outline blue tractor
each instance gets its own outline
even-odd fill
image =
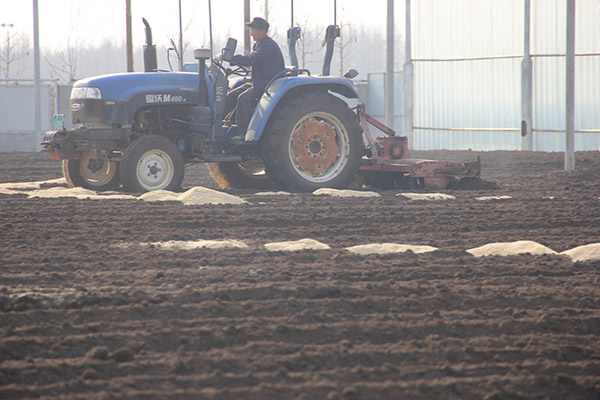
[[[480,160],[459,164],[451,162],[411,158],[406,137],[396,136],[394,130],[367,116],[364,103],[350,109],[348,102],[360,97],[351,80],[358,73],[352,69],[343,77],[328,76],[335,38],[339,36],[339,26],[328,26],[325,39],[327,47],[322,76],[311,76],[309,71],[295,67],[284,70],[269,82],[255,109],[246,132],[238,132],[224,111],[230,78],[235,75],[248,76],[248,70],[238,66],[226,67],[212,56],[209,49],[196,49],[193,54],[198,61],[197,72],[165,72],[157,70],[156,51],[152,43],[150,25],[145,21],[147,43],[144,49],[145,72],[98,76],[77,81],[71,91],[71,118],[76,127],[70,130],[60,129],[46,132],[42,144],[52,159],[62,160],[64,176],[71,187],[82,187],[99,191],[116,189],[121,186],[128,191],[178,190],[182,184],[186,164],[205,162],[214,180],[224,189],[266,188],[274,185],[284,190],[302,192],[325,188],[344,188],[358,175],[357,183],[384,188],[446,188],[460,178],[478,178],[481,166]],[[237,42],[231,38],[222,52],[222,60],[231,61]],[[295,61],[294,45],[300,33],[297,27],[289,31],[290,60]],[[369,124],[386,134],[381,136],[372,135]]]
[[[182,184],[186,163],[206,162],[213,178],[223,189],[246,188],[264,188],[271,185],[290,191],[311,191],[324,187],[343,188],[355,177],[365,150],[360,126],[357,116],[343,99],[358,99],[358,93],[349,77],[311,76],[309,71],[295,68],[287,69],[272,79],[258,103],[246,132],[237,132],[223,113],[231,75],[247,75],[248,71],[242,67],[228,67],[212,58],[210,49],[196,49],[193,54],[198,61],[198,72],[161,72],[156,70],[156,53],[151,41],[151,32],[146,24],[147,43],[144,56],[146,72],[103,75],[80,80],[75,83],[71,93],[71,118],[76,129],[46,131],[42,145],[51,158],[63,161],[63,173],[71,187],[77,186],[102,191],[121,187],[132,192],[179,189]],[[230,39],[222,52],[222,59],[229,61],[234,53],[237,41]]]

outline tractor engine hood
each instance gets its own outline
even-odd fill
[[[135,114],[140,108],[148,106],[179,105],[194,105],[198,103],[198,75],[194,73],[179,72],[167,73],[156,73],[129,73],[105,75],[87,78],[75,82],[71,94],[71,115],[73,123],[120,124],[130,124]],[[207,74],[207,87],[212,88],[212,80]]]
[[[129,73],[102,75],[78,80],[73,87],[95,87],[100,89],[103,100],[122,101],[126,101],[135,95],[152,91],[173,91],[177,90],[184,91],[196,92],[198,87],[198,75],[194,73],[180,72],[175,72],[171,73]]]

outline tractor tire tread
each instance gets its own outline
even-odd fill
[[[222,190],[245,189],[268,189],[272,187],[272,184],[268,177],[261,179],[252,178],[244,174],[234,162],[228,162],[226,163],[206,163],[208,169],[211,177],[219,186]]]

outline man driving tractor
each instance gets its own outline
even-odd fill
[[[268,22],[262,18],[256,17],[247,25],[250,30],[250,34],[255,41],[252,53],[246,56],[238,54],[233,56],[231,64],[252,67],[252,81],[245,83],[229,92],[225,106],[225,115],[229,114],[235,107],[237,102],[236,119],[236,135],[229,140],[238,141],[243,140],[255,106],[262,95],[268,82],[276,75],[285,69],[283,55],[278,45],[267,33],[269,26]]]

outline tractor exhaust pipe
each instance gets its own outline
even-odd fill
[[[291,27],[287,32],[288,39],[289,55],[291,64],[296,68],[300,67],[299,66],[296,51],[296,43],[300,36],[300,31],[301,33],[300,27]]]
[[[334,0],[334,21],[333,25],[329,25],[326,29],[325,37],[322,43],[322,47],[326,46],[325,58],[323,62],[322,73],[323,76],[330,76],[330,66],[333,55],[335,44],[336,37],[340,37],[340,28],[337,24],[337,2],[338,1]]]
[[[335,43],[336,38],[340,37],[340,27],[337,25],[329,25],[326,30],[326,34],[323,43],[326,47],[325,57],[324,59],[322,73],[323,76],[330,76],[330,66],[333,54]]]
[[[157,69],[157,58],[156,47],[152,43],[152,32],[149,24],[145,18],[141,18],[145,26],[146,39],[146,43],[143,47],[144,69],[145,72],[155,72]]]
[[[199,64],[199,85],[198,89],[199,99],[199,106],[205,106],[208,104],[207,97],[207,92],[206,77],[205,73],[206,69],[206,62],[211,56],[210,55],[211,52],[210,49],[199,48],[194,50],[194,57],[198,60]]]
[[[198,92],[198,105],[192,109],[191,129],[195,132],[207,133],[211,131],[212,123],[212,114],[208,105],[208,93],[206,79],[206,62],[211,56],[211,50],[209,49],[200,48],[194,50],[194,57],[199,61]],[[213,130],[212,140],[215,140],[215,134]]]

